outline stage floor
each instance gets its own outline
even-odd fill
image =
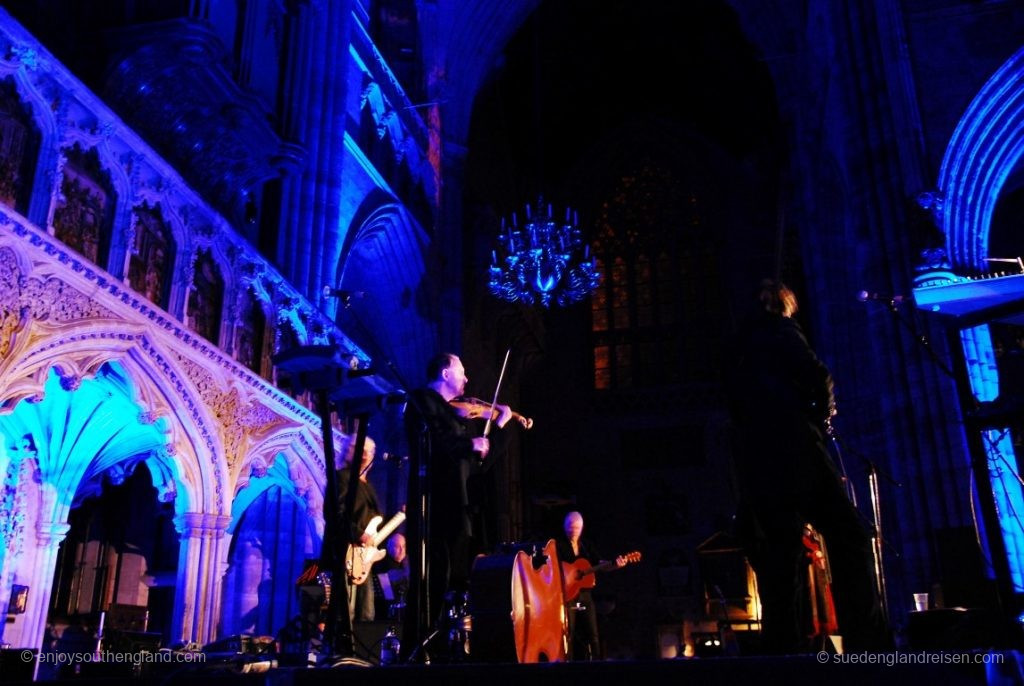
[[[908,686],[1002,684],[1024,683],[1020,654],[1013,651],[989,654],[977,653],[976,664],[954,664],[955,653],[924,653],[919,651],[838,657],[830,654],[775,657],[732,657],[639,661],[610,661],[586,663],[515,664],[450,664],[375,666],[352,664],[321,668],[274,667],[262,673],[241,674],[230,664],[191,666],[186,669],[158,669],[133,678],[124,671],[104,670],[101,664],[63,682],[118,684],[160,683],[169,686],[213,686],[227,683],[239,686],[328,686],[351,681],[362,686],[397,686],[411,683],[444,686],[561,686],[606,683],[628,686],[647,684],[819,684],[838,686],[871,683],[901,683]],[[1002,655],[1002,665],[991,666],[982,663]],[[0,675],[1,683],[25,683],[10,680]]]

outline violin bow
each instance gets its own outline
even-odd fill
[[[497,400],[500,389],[507,366],[511,349],[509,348],[506,353],[499,377],[493,397],[489,414],[483,433],[483,437],[488,437]]]

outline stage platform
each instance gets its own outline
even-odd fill
[[[447,686],[574,686],[611,683],[623,686],[650,684],[826,684],[834,686],[874,683],[901,683],[909,686],[1003,684],[1024,683],[1019,652],[1010,651],[976,656],[977,664],[953,664],[952,653],[919,653],[860,654],[855,665],[848,662],[852,656],[837,657],[831,654],[776,657],[727,657],[639,661],[610,661],[587,663],[516,664],[452,664],[369,666],[351,664],[319,668],[275,667],[261,673],[239,674],[236,668],[226,664],[197,666],[180,669],[158,669],[136,677],[97,664],[75,677],[49,683],[105,684],[136,686],[141,683],[158,683],[167,686],[210,686],[228,684],[236,686],[325,686],[351,682],[364,686],[402,686],[408,684]],[[1001,654],[1003,664],[994,666],[981,663]],[[10,674],[0,676],[0,683],[26,683],[9,680]],[[875,664],[863,663],[863,657]],[[919,664],[922,659],[933,663]]]

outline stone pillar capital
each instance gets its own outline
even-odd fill
[[[231,520],[231,517],[210,513],[184,513],[175,516],[174,521],[175,527],[182,539],[193,538],[222,538]]]
[[[45,522],[39,522],[37,529],[37,538],[40,545],[46,547],[56,547],[63,541],[70,529],[70,524],[66,522]]]

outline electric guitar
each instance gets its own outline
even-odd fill
[[[352,584],[359,585],[365,582],[369,576],[372,565],[386,556],[386,551],[377,547],[406,519],[405,511],[399,511],[380,530],[376,529],[384,519],[379,515],[372,518],[366,528],[364,533],[372,536],[372,542],[367,545],[349,545],[346,552],[345,565],[349,580]]]
[[[592,588],[596,585],[595,573],[601,571],[607,571],[618,568],[615,560],[601,563],[593,566],[584,558],[580,558],[571,563],[562,561],[564,585],[564,594],[565,602],[570,602],[576,598],[581,590]],[[636,551],[622,555],[627,564],[640,561],[641,553]]]

